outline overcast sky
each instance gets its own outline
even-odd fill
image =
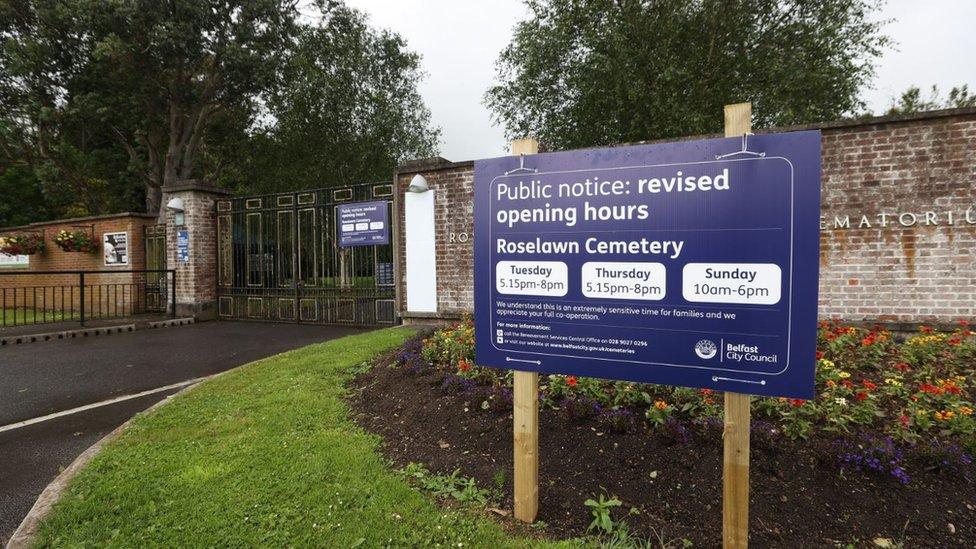
[[[421,54],[427,77],[419,87],[432,113],[434,123],[442,129],[440,155],[454,161],[503,155],[507,147],[502,128],[492,125],[489,114],[483,103],[484,93],[494,80],[494,60],[509,41],[512,26],[528,14],[519,0],[347,0],[347,4],[369,13],[373,25],[394,30],[406,39],[410,47]],[[881,59],[873,89],[864,93],[871,110],[879,114],[889,106],[890,99],[913,84],[926,89],[935,83],[944,92],[956,85],[967,84],[976,89],[976,63],[973,59],[976,43],[973,23],[976,19],[976,0],[890,0],[880,18],[896,20],[887,26],[887,34],[899,43]]]

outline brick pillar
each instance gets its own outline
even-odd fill
[[[160,222],[167,224],[167,267],[176,270],[176,316],[192,316],[200,320],[211,320],[217,317],[217,245],[215,205],[217,198],[231,193],[203,180],[185,180],[163,188],[162,207],[159,216]],[[182,261],[178,254],[177,235],[180,230],[187,230],[189,243],[189,261]],[[177,213],[166,206],[176,197],[183,201],[183,223],[178,225]]]

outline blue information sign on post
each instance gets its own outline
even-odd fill
[[[189,242],[188,231],[184,229],[177,230],[177,256],[179,261],[184,263],[189,261]]]
[[[339,237],[339,245],[343,247],[378,245],[384,245],[389,243],[388,215],[388,204],[384,201],[373,201],[344,204],[336,206]]]
[[[819,255],[820,135],[818,131],[750,136],[746,153],[740,137],[498,158],[475,163],[475,288],[476,362],[483,366],[705,388],[751,394],[803,398],[813,397]]]

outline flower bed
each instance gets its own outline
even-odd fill
[[[828,322],[820,324],[815,399],[808,401],[756,397],[753,406],[752,439],[753,539],[759,545],[781,546],[857,545],[876,538],[910,546],[976,546],[976,477],[971,457],[976,449],[973,414],[976,337],[963,322],[950,334],[926,329],[907,337]],[[585,535],[591,517],[583,502],[606,492],[624,503],[612,512],[615,521],[627,521],[635,533],[685,537],[705,546],[717,545],[721,512],[722,394],[712,391],[562,376],[541,376],[541,518],[552,536]],[[511,430],[511,372],[473,366],[473,326],[466,321],[409,342],[384,366],[361,376],[353,403],[365,428],[384,435],[386,456],[402,466],[415,461],[446,474],[460,467],[463,474],[476,478],[480,486],[497,485],[510,506]]]
[[[26,233],[18,235],[0,238],[0,253],[14,256],[19,255],[33,255],[43,253],[45,246],[44,238],[42,233]]]
[[[83,231],[74,231],[60,230],[54,238],[55,244],[65,252],[96,253],[98,249],[98,245],[90,235]]]
[[[809,401],[781,398],[755,398],[753,409],[757,419],[771,421],[790,439],[806,439],[815,433],[841,435],[858,431],[872,432],[909,445],[932,437],[962,443],[968,452],[976,452],[976,428],[974,380],[976,376],[976,336],[963,321],[952,333],[938,333],[927,327],[901,341],[887,331],[856,328],[829,321],[819,324],[815,399]],[[618,424],[622,411],[660,426],[672,418],[689,420],[721,417],[720,396],[713,391],[555,375],[542,377],[540,387],[542,403],[576,419],[596,418]],[[467,321],[433,333],[416,349],[403,351],[397,362],[418,371],[430,367],[444,372],[450,383],[457,384],[454,378],[472,381],[471,387],[499,388],[511,386],[511,372],[474,366],[474,334],[472,322]]]

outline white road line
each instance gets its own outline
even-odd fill
[[[194,384],[207,379],[211,376],[202,377],[148,390],[134,394],[126,395],[50,414],[2,426],[0,426],[0,433],[13,430],[53,419],[70,415],[89,410],[122,402]]]

